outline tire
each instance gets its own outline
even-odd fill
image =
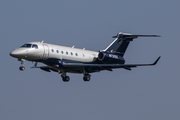
[[[62,77],[63,81],[65,82],[69,82],[70,78],[69,76],[64,76],[66,77]]]
[[[84,75],[83,80],[87,82],[88,81],[90,81],[90,76],[88,75],[86,76],[85,77]]]
[[[20,71],[24,71],[26,69],[24,68],[26,67],[23,66],[19,67],[19,69]]]

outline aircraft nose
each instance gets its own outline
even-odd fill
[[[17,58],[20,58],[25,56],[25,52],[21,50],[17,49],[13,51],[10,53],[10,56]]]
[[[17,57],[19,53],[15,50],[11,52],[10,51],[10,56],[15,57]]]

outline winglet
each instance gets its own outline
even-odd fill
[[[160,55],[157,59],[152,65],[156,65],[159,60],[161,57]]]

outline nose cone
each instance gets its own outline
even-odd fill
[[[10,56],[17,58],[22,58],[26,56],[26,52],[22,50],[18,49],[15,50],[10,53]]]
[[[13,50],[10,54],[10,56],[14,57],[18,56],[18,52],[14,50],[14,52]]]

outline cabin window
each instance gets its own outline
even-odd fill
[[[72,51],[71,54],[72,55],[73,55]]]
[[[60,51],[56,50],[57,53],[60,53],[58,52]]]
[[[75,55],[78,56],[77,52]]]
[[[38,45],[34,44],[33,43],[32,48],[38,49]]]
[[[53,48],[51,51],[54,52]]]
[[[65,53],[68,55],[68,52]]]
[[[25,44],[20,47],[31,48],[32,44]]]
[[[63,51],[60,52],[63,54]]]

